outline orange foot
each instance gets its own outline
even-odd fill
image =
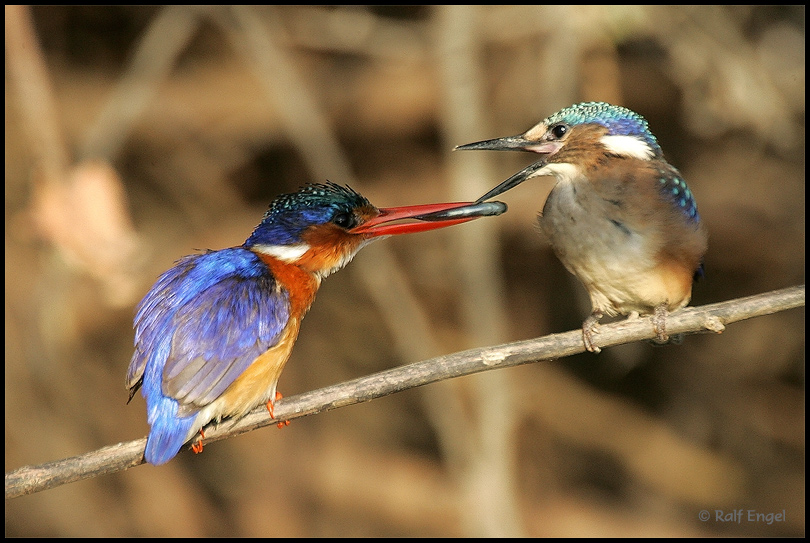
[[[200,440],[192,444],[191,447],[192,451],[196,454],[202,453],[203,449],[203,443],[204,433],[202,429],[200,431]]]
[[[269,400],[266,404],[267,409],[270,414],[271,418],[275,418],[274,413],[274,402],[282,398],[282,394],[277,391],[275,395],[275,400]],[[277,425],[278,428],[282,428],[289,425],[290,421],[286,421],[278,422]]]

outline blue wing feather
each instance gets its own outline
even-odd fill
[[[664,167],[659,167],[658,172],[660,189],[662,193],[676,207],[682,212],[688,221],[695,224],[700,222],[700,218],[697,210],[697,206],[694,196],[678,170],[667,163]]]
[[[139,305],[135,320],[135,350],[128,372],[127,382],[130,389],[142,381],[142,393],[146,400],[151,428],[145,458],[152,464],[164,463],[177,454],[193,425],[197,412],[220,396],[250,365],[253,361],[276,343],[289,317],[289,302],[285,291],[279,287],[265,264],[252,251],[237,247],[185,257],[161,276]]]
[[[216,399],[261,354],[274,345],[289,317],[287,299],[280,292],[273,295],[274,280],[267,275],[246,280],[240,277],[229,277],[210,287],[204,293],[188,302],[176,312],[173,322],[173,336],[171,354],[164,369],[164,392],[188,405],[204,406]]]

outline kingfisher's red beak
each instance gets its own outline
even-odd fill
[[[506,211],[507,207],[504,203],[496,201],[476,203],[463,202],[431,204],[386,208],[379,209],[379,215],[360,225],[348,231],[353,234],[363,234],[367,236],[395,235],[420,232],[442,228],[470,221],[480,217],[487,216],[499,215]],[[395,222],[414,218],[418,222]]]

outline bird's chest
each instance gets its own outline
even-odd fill
[[[578,178],[559,182],[550,193],[539,221],[541,227],[560,259],[571,272],[583,279],[596,282],[616,280],[627,274],[629,269],[643,270],[652,266],[656,249],[653,242],[652,230],[646,227],[623,188],[619,187],[609,191],[602,190],[586,179]]]

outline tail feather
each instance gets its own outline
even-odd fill
[[[174,399],[162,397],[149,413],[149,421],[151,428],[144,455],[147,462],[154,465],[163,465],[177,455],[185,442],[192,437],[195,431],[194,427],[197,417],[196,413],[190,416],[181,418],[177,417],[178,404]]]

